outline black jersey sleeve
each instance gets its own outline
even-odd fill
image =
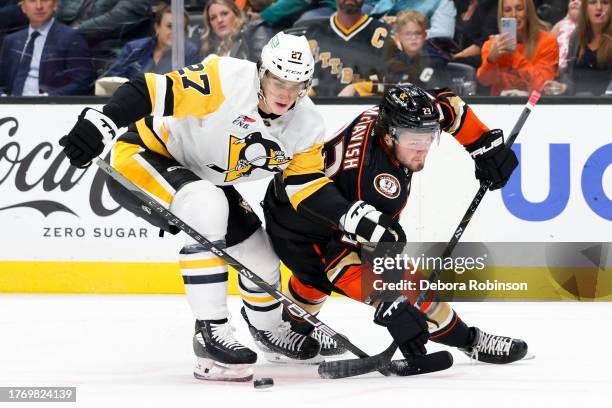
[[[136,121],[150,114],[152,109],[146,83],[144,78],[144,74],[138,74],[128,82],[120,86],[114,94],[110,101],[103,107],[103,112],[120,128]]]

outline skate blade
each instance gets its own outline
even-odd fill
[[[204,358],[198,358],[193,373],[194,377],[199,380],[214,381],[237,382],[245,382],[253,380],[253,369],[251,364],[227,364]]]
[[[344,350],[344,351],[336,353],[320,353],[320,356],[326,360],[343,357],[344,355],[348,353],[348,350]]]
[[[528,353],[520,360],[518,361],[527,360],[534,360],[536,357],[536,355],[532,353]]]
[[[266,361],[278,364],[287,364],[310,365],[315,365],[320,363],[324,360],[324,356],[318,355],[312,358],[303,360],[297,359],[293,359],[283,355],[277,353],[271,352],[264,352],[264,357]]]

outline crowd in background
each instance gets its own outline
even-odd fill
[[[185,65],[195,64],[212,55],[229,56],[256,61],[264,44],[278,31],[306,35],[317,62],[311,96],[367,96],[381,94],[387,86],[409,81],[427,89],[448,86],[461,95],[526,95],[534,89],[549,95],[612,96],[612,0],[213,0],[185,0]],[[108,94],[115,88],[107,84],[118,84],[141,72],[165,73],[172,70],[172,14],[169,2],[161,0],[0,0],[0,95],[27,96]]]

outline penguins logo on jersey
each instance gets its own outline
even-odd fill
[[[287,163],[291,160],[276,142],[264,138],[260,132],[254,132],[242,139],[232,135],[230,136],[229,147],[228,166],[227,171],[215,164],[209,164],[208,167],[216,171],[226,173],[225,182],[230,182],[242,177],[248,177],[254,169],[258,168],[273,172],[277,172],[282,170],[281,166]]]

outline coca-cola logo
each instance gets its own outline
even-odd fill
[[[58,189],[63,192],[71,191],[87,172],[98,168],[94,166],[87,169],[80,169],[70,166],[61,166],[63,161],[67,159],[59,145],[44,141],[27,150],[19,143],[19,120],[14,117],[1,117],[0,122],[0,187],[9,183],[14,183],[14,187],[21,192],[28,192],[35,188],[42,187],[44,192],[50,192]],[[19,201],[19,195],[12,196],[3,195],[2,200],[3,204],[12,199],[18,201],[2,207],[0,211],[4,211],[16,208],[30,208],[38,211],[45,217],[55,212],[65,212],[79,217],[79,215],[67,205],[57,201],[49,200]],[[106,175],[98,169],[90,186],[89,199],[90,207],[94,214],[101,217],[110,216],[119,211],[120,207],[106,208],[101,200],[106,181]]]

